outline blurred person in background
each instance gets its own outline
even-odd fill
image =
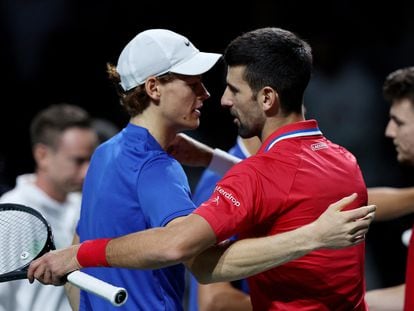
[[[97,147],[98,140],[97,135],[91,125],[91,119],[87,112],[78,106],[63,103],[50,106],[38,113],[32,120],[30,127],[30,132],[33,158],[35,162],[35,172],[18,176],[15,187],[2,195],[0,199],[0,203],[16,203],[26,205],[39,211],[49,222],[53,230],[55,244],[57,248],[65,247],[71,244],[79,216],[81,201],[81,189],[93,150]],[[26,279],[0,283],[0,311],[67,311],[71,309],[63,288],[47,286],[38,283],[30,284]]]
[[[407,67],[391,72],[386,78],[383,87],[384,98],[390,102],[389,115],[389,121],[385,130],[385,136],[392,139],[396,149],[398,162],[405,165],[414,166],[414,67]],[[414,310],[414,246],[413,235],[411,235],[409,242],[406,269],[405,283],[396,286],[368,291],[366,295],[366,299],[371,311],[386,311],[401,310],[410,311]],[[397,189],[383,187],[381,188],[372,188],[369,193],[369,201],[378,205],[377,214],[377,220],[387,220],[406,215],[410,213],[414,212],[413,188]]]

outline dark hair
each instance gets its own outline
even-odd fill
[[[41,143],[51,147],[56,147],[59,136],[66,130],[74,127],[87,128],[91,128],[91,120],[88,112],[81,108],[80,107],[64,103],[52,105],[38,113],[33,119],[31,123],[30,130],[31,140],[32,146],[38,143]]]
[[[414,67],[408,67],[392,71],[386,78],[383,87],[383,92],[384,98],[388,101],[392,102],[393,100],[397,100],[405,98],[409,98],[411,102],[414,106]]]
[[[148,107],[150,102],[150,98],[146,92],[144,84],[137,86],[130,90],[126,91],[123,90],[120,84],[120,76],[113,64],[107,63],[107,71],[109,80],[112,82],[120,99],[120,103],[124,108],[131,118],[138,115],[144,111]],[[174,74],[167,73],[167,74],[157,77],[157,79],[164,83],[170,81],[174,78]]]
[[[255,94],[265,86],[270,86],[278,92],[280,99],[282,109],[285,113],[296,112],[300,113],[302,110],[304,92],[310,80],[312,68],[312,56],[311,47],[307,43],[291,32],[278,28],[263,28],[248,32],[234,39],[227,47],[224,54],[224,59],[228,66],[246,66],[245,74],[244,78]]]

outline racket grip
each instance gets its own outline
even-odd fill
[[[115,306],[119,306],[123,305],[126,301],[128,297],[127,291],[123,288],[114,286],[106,282],[96,278],[90,275],[80,271],[74,271],[67,275],[67,279],[70,283],[79,288],[97,295],[109,301]]]

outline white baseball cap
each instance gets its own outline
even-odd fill
[[[151,76],[159,76],[168,72],[186,75],[199,75],[204,73],[211,69],[221,56],[221,54],[200,52],[187,38],[170,30],[160,29],[152,29],[141,32],[136,36],[125,46],[118,59],[117,70],[120,76],[121,84],[122,88],[126,91],[144,83],[147,78]]]

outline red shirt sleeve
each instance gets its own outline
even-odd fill
[[[254,212],[260,198],[259,192],[257,190],[257,179],[253,171],[241,163],[232,168],[216,186],[210,198],[196,209],[194,213],[204,218],[211,226],[217,237],[217,242],[220,242],[234,235],[247,230],[254,224]]]

